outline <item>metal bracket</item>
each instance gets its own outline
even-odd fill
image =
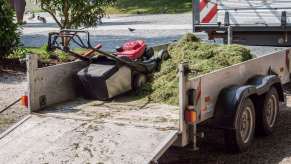
[[[193,32],[196,32],[195,27],[196,24],[200,24],[200,12],[199,5],[200,1],[198,0],[192,0],[192,15],[193,19],[192,17],[193,21]]]
[[[228,11],[226,11],[225,14],[224,20],[224,24],[225,26],[229,26],[230,24],[230,16]]]
[[[189,138],[188,133],[188,126],[185,121],[184,114],[186,106],[187,100],[186,92],[187,86],[186,87],[187,76],[185,73],[185,69],[186,71],[189,67],[187,63],[183,63],[179,65],[179,74],[178,72],[179,78],[179,106],[180,110],[179,115],[180,115],[179,124],[179,131],[180,133],[178,145],[181,146],[186,146],[188,143]]]
[[[193,136],[192,137],[193,143],[192,147],[193,145],[193,150],[196,151],[200,150],[199,149],[199,147],[197,145],[197,125],[196,124],[192,126],[192,130]]]
[[[227,42],[228,44],[232,44],[233,40],[233,33],[232,26],[228,26],[227,33],[228,34],[227,39],[228,39]]]
[[[273,70],[271,66],[269,66],[268,73],[268,75],[277,75],[278,77],[278,74]]]
[[[47,99],[45,95],[43,95],[39,97],[39,101],[40,105],[39,103],[40,107],[45,107],[47,103]]]
[[[282,11],[281,18],[281,26],[285,28],[287,24],[287,12],[286,11]]]

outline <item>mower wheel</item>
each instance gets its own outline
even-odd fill
[[[133,81],[133,89],[135,90],[141,88],[146,82],[146,76],[143,74],[136,74],[135,76],[134,74]]]
[[[144,55],[145,58],[148,59],[152,58],[154,55],[154,49],[151,47],[147,48],[146,49]]]
[[[165,60],[169,59],[170,57],[169,52],[167,50],[163,49],[164,50],[160,50],[158,56],[159,58],[160,56],[160,59],[164,61]]]
[[[162,61],[164,61],[170,58],[169,52],[168,51],[163,49],[164,50],[160,50],[157,56],[156,55],[157,59],[158,65],[156,69],[156,72],[159,72],[161,69],[161,65]]]

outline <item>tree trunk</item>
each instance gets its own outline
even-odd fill
[[[69,29],[72,27],[69,27],[69,21],[70,23],[69,18],[69,4],[68,0],[64,0],[63,11],[64,19],[63,26],[65,29]],[[62,46],[67,47],[69,46],[69,42],[70,38],[68,37],[63,37],[63,43],[64,45]],[[66,33],[65,34],[66,36]]]

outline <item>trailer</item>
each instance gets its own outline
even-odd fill
[[[193,78],[189,74],[194,73],[187,67],[187,63],[181,63],[178,73],[179,79],[179,107],[162,104],[153,104],[127,97],[118,98],[110,102],[87,100],[78,97],[75,88],[75,74],[87,65],[84,61],[79,61],[41,68],[38,68],[37,55],[29,55],[27,59],[28,71],[28,106],[31,114],[0,135],[0,163],[129,163],[157,163],[160,158],[170,146],[178,146],[183,147],[192,143],[194,149],[198,150],[197,143],[197,137],[202,135],[198,132],[200,125],[207,123],[214,128],[224,129],[227,147],[234,151],[244,151],[249,147],[254,138],[255,131],[268,135],[273,132],[279,110],[279,103],[284,101],[282,85],[290,82],[290,49],[286,48],[267,50],[269,53],[257,54],[257,58],[235,65]],[[263,47],[252,47],[252,52],[257,52]],[[156,50],[167,47],[167,44],[155,48]]]
[[[256,46],[279,46],[286,47],[291,45],[291,38],[290,34],[291,30],[291,5],[290,0],[239,0],[241,1],[233,0],[192,0],[193,8],[193,32],[206,32],[210,40],[222,40],[223,43],[232,43]]]
[[[77,61],[48,67],[38,68],[37,55],[29,55],[27,59],[28,93],[28,108],[31,114],[0,135],[0,163],[131,163],[158,163],[160,158],[170,146],[184,147],[188,145],[192,146],[193,150],[198,150],[197,138],[203,136],[202,126],[206,125],[212,128],[223,130],[226,147],[232,152],[242,152],[248,149],[255,138],[255,134],[270,135],[274,130],[278,117],[280,104],[284,102],[284,96],[283,85],[290,82],[290,70],[291,54],[289,33],[291,30],[289,14],[291,7],[288,0],[272,1],[255,1],[243,0],[239,1],[225,0],[219,2],[206,0],[193,0],[193,28],[194,32],[205,31],[211,39],[222,38],[224,43],[236,43],[248,45],[255,57],[254,59],[192,78],[191,75],[196,72],[188,68],[188,63],[180,63],[177,75],[179,79],[179,106],[172,106],[164,104],[152,104],[134,97],[122,96],[111,101],[86,100],[79,97],[76,88],[76,73],[87,66],[87,62]],[[167,48],[168,44],[153,47],[156,52]],[[240,10],[245,15],[240,18]],[[249,19],[242,19],[241,18],[254,18],[248,23]],[[278,47],[263,47],[261,45]]]

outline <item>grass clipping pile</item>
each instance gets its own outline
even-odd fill
[[[164,103],[172,105],[178,105],[178,80],[177,73],[178,65],[182,62],[188,62],[190,69],[196,72],[195,76],[203,74],[235,64],[251,59],[253,57],[250,52],[250,50],[238,45],[218,45],[203,43],[193,34],[190,33],[183,36],[178,42],[173,44],[169,46],[168,50],[171,58],[163,62],[161,68],[160,72],[155,73],[152,80],[146,84],[139,92],[139,95],[144,96],[151,102],[158,103]]]

